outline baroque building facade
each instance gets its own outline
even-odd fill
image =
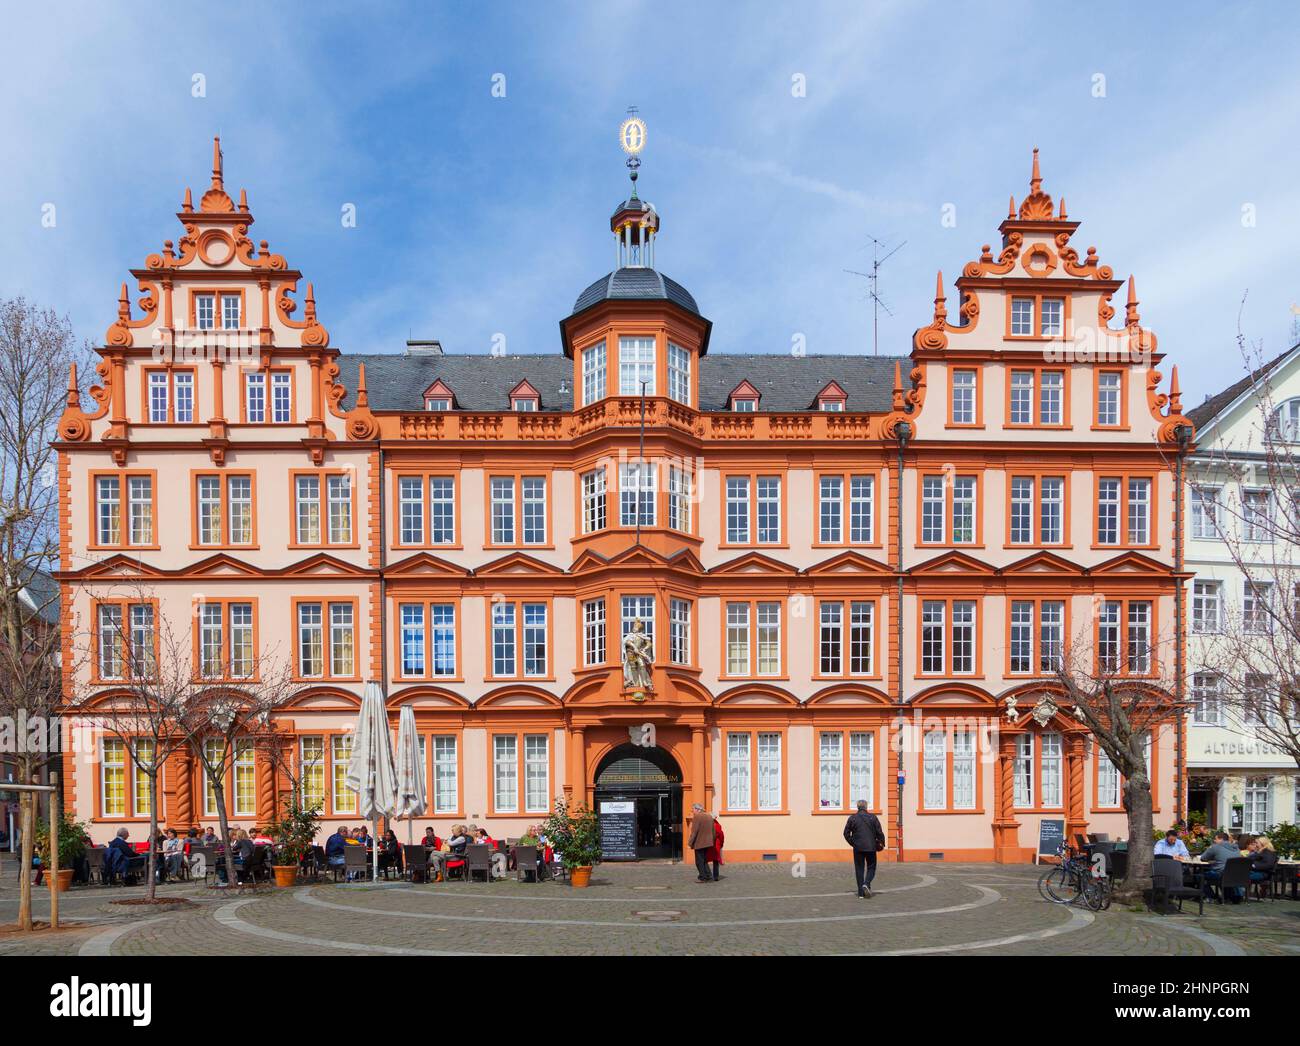
[[[1071,242],[1079,224],[1043,190],[1035,151],[1030,190],[949,289],[939,274],[933,312],[905,355],[740,355],[711,351],[712,326],[687,290],[654,267],[660,216],[632,193],[610,217],[618,266],[579,294],[554,351],[514,356],[444,354],[436,342],[410,342],[403,353],[356,355],[332,345],[308,283],[262,240],[255,247],[245,193],[231,200],[215,143],[212,181],[196,206],[185,191],[181,238],[134,269],[135,303],[124,283],[87,406],[72,387],[58,437],[68,689],[93,695],[80,714],[122,692],[122,643],[156,644],[160,621],[191,630],[194,678],[234,689],[269,650],[291,663],[296,693],[277,713],[302,790],[332,824],[356,822],[356,800],[344,782],[352,726],[366,680],[380,682],[393,716],[412,705],[424,748],[429,805],[416,827],[475,821],[506,837],[545,817],[555,799],[633,802],[638,856],[678,856],[684,812],[697,801],[723,818],[733,859],[844,858],[843,820],[861,798],[882,818],[892,859],[1030,860],[1044,820],[1064,820],[1066,832],[1124,832],[1121,779],[1051,683],[1054,661],[1074,646],[1106,649],[1136,685],[1172,689],[1181,643],[1173,452],[1182,418],[1176,384],[1163,393],[1154,336],[1141,326],[1132,280],[1121,317],[1111,299],[1126,286],[1090,247],[1082,258]],[[99,840],[147,815],[126,746],[104,734],[64,760],[69,806]],[[252,747],[228,780],[234,823],[266,823],[287,780]],[[212,798],[193,759],[178,753],[163,773],[162,822],[181,828],[213,821]],[[1149,741],[1157,822],[1182,809],[1181,730],[1170,722]],[[631,631],[649,639],[649,680],[624,677],[623,642]],[[183,342],[204,346],[196,353],[158,351]]]

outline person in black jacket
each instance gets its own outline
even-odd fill
[[[852,847],[858,898],[868,898],[872,896],[871,885],[876,871],[877,853],[885,847],[885,838],[883,829],[878,818],[868,810],[868,804],[864,799],[857,802],[857,812],[848,818],[843,833],[845,841]]]

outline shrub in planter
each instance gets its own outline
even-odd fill
[[[88,837],[88,825],[70,818],[63,812],[59,820],[58,843],[58,860],[60,876],[65,886],[70,879],[75,862],[84,856]],[[39,858],[42,868],[49,872],[52,862],[49,825],[44,819],[37,821],[33,838],[34,855]]]
[[[305,809],[295,798],[289,805],[283,817],[268,827],[267,832],[274,841],[274,848],[271,863],[276,875],[277,885],[292,885],[296,877],[297,870],[304,857],[310,852],[319,829],[321,808],[318,804]]]
[[[585,886],[592,866],[600,861],[602,855],[598,815],[583,804],[572,809],[566,799],[556,798],[554,811],[545,823],[545,833],[575,886]]]

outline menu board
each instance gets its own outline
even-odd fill
[[[632,860],[637,858],[636,813],[634,801],[600,801],[599,815],[601,838],[602,860]]]
[[[1056,856],[1064,841],[1064,827],[1065,823],[1063,819],[1042,819],[1040,823],[1040,834],[1037,851],[1038,856]]]

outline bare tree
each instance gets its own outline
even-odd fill
[[[1097,614],[1103,615],[1097,638],[1078,636],[1061,657],[1051,678],[1059,685],[1076,718],[1088,727],[1095,741],[1122,777],[1122,803],[1127,815],[1128,859],[1126,878],[1116,889],[1116,898],[1135,901],[1150,887],[1153,855],[1153,805],[1148,756],[1161,724],[1178,722],[1179,707],[1169,680],[1162,676],[1161,644],[1125,633],[1126,623],[1117,619],[1110,633],[1105,600],[1098,600]]]
[[[46,573],[58,567],[58,495],[56,453],[52,446],[59,418],[69,398],[68,377],[75,364],[90,360],[89,347],[75,338],[69,320],[19,298],[0,301],[0,717],[10,724],[45,725],[54,723],[61,697],[58,590]],[[18,922],[24,928],[31,929],[30,869],[34,836],[34,801],[29,793],[22,793],[22,882]],[[42,769],[59,756],[57,747],[19,744],[11,755],[18,781],[35,782]]]

